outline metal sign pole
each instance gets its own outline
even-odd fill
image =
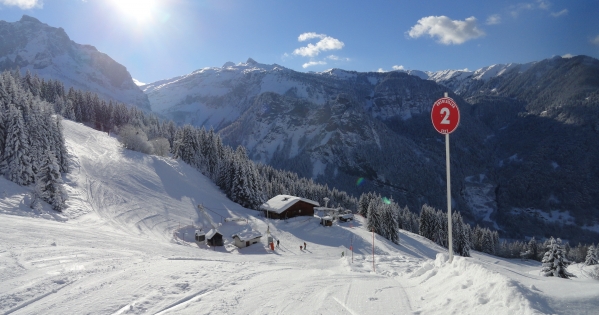
[[[372,230],[373,239],[372,246],[373,244],[372,250],[373,248],[373,271],[376,272],[375,266],[374,251],[374,227]]]
[[[446,134],[446,165],[447,187],[447,204],[448,214],[447,212],[448,218],[448,241],[449,259],[449,263],[451,263],[453,258],[453,253],[452,244],[453,246],[452,237],[452,226],[451,203],[451,193],[450,170],[450,155],[449,134]]]

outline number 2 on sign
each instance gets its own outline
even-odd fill
[[[443,120],[439,123],[441,124],[450,124],[449,118],[450,114],[450,112],[449,108],[445,107],[440,110],[440,114],[445,116],[444,117]]]

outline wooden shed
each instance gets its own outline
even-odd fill
[[[232,239],[234,240],[234,244],[238,247],[241,248],[250,246],[251,244],[255,244],[259,242],[262,235],[259,231],[250,230],[248,231],[243,231],[232,235]]]
[[[196,230],[195,233],[195,241],[198,242],[204,242],[205,240],[205,234],[204,232],[200,230]]]
[[[215,229],[211,229],[205,236],[206,240],[206,244],[212,246],[223,246],[224,244],[223,237],[224,236]]]
[[[320,203],[309,199],[287,195],[278,195],[272,198],[260,206],[260,208],[268,218],[279,219],[285,219],[300,216],[314,216],[314,207],[318,207]]]
[[[332,226],[333,220],[333,218],[329,216],[324,216],[326,217],[322,217],[320,221],[320,224],[324,226]]]

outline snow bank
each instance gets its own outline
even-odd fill
[[[455,256],[452,263],[447,263],[448,255],[439,253],[434,261],[430,260],[423,263],[421,267],[413,273],[410,280],[415,287],[414,290],[419,291],[414,297],[420,295],[420,300],[414,304],[419,304],[421,313],[427,314],[543,314],[530,303],[534,298],[534,294],[514,281],[498,273],[489,270],[467,258]]]

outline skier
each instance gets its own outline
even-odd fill
[[[307,247],[306,246],[306,242],[304,242],[304,251]]]
[[[303,250],[301,244],[300,246],[300,250]]]
[[[279,239],[277,239],[277,247],[279,247]]]

